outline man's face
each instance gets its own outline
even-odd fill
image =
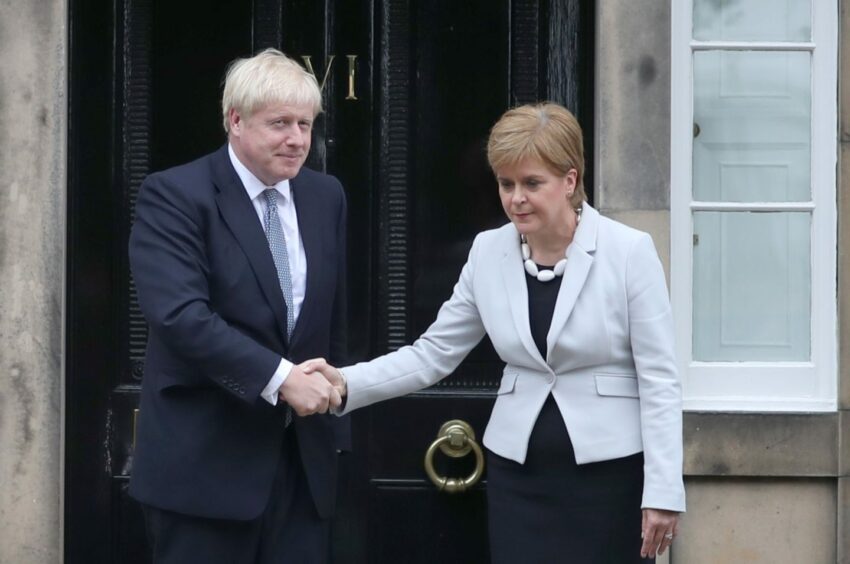
[[[293,105],[281,103],[271,103],[246,118],[234,109],[229,112],[230,127],[229,140],[239,160],[259,179],[266,185],[271,186],[283,180],[295,177],[306,160],[311,144],[311,135],[314,118],[313,107],[309,105]]]

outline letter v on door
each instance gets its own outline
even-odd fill
[[[331,70],[335,57],[335,55],[330,55],[327,64],[324,75],[319,85],[320,87],[320,91],[324,92],[325,85]],[[311,60],[312,57],[308,55],[302,55],[302,58],[308,71],[312,74],[318,79],[318,77],[313,67]]]
[[[345,100],[358,100],[355,91],[355,81],[356,63],[357,55],[346,55],[348,62],[348,91]],[[320,91],[324,92],[325,85],[330,74],[335,57],[335,55],[331,55],[328,60],[324,75],[319,85]],[[308,55],[302,55],[302,58],[308,71],[318,80],[318,76],[316,74],[312,64],[312,57]]]

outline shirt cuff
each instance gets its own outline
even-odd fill
[[[272,376],[270,380],[261,393],[261,397],[271,405],[276,406],[278,401],[278,391],[289,375],[291,370],[294,365],[283,357],[277,369]]]

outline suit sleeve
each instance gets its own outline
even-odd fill
[[[683,483],[682,395],[675,362],[673,320],[663,269],[649,234],[642,234],[633,246],[629,254],[626,273],[628,304],[629,332],[639,389],[642,440],[644,448],[644,483],[642,507],[678,511],[685,511],[685,495]]]
[[[478,310],[473,289],[474,269],[478,249],[477,238],[451,296],[441,307],[434,322],[419,339],[410,345],[376,359],[343,369],[347,378],[348,394],[344,412],[347,413],[361,407],[383,400],[404,395],[428,387],[453,372],[470,351],[478,344],[485,334],[485,329]]]
[[[139,304],[153,334],[178,358],[198,372],[222,386],[236,397],[253,404],[280,362],[281,357],[230,325],[215,312],[210,303],[209,266],[206,256],[206,241],[200,224],[198,206],[179,186],[169,184],[162,175],[151,175],[142,185],[136,206],[136,218],[130,235],[129,250],[130,265],[138,293]],[[196,383],[196,376],[187,374],[187,384]]]

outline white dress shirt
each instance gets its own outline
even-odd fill
[[[306,278],[307,272],[306,255],[298,228],[297,212],[293,200],[289,180],[284,180],[273,186],[267,186],[256,177],[238,158],[229,144],[228,151],[231,162],[239,177],[254,207],[261,225],[264,229],[264,219],[267,209],[267,202],[263,194],[266,189],[275,189],[278,193],[277,203],[278,213],[286,240],[287,253],[288,253],[293,295],[293,314],[296,325],[303,303],[306,290]],[[288,376],[294,364],[283,357],[280,364],[261,394],[264,399],[273,405],[277,404],[277,392]]]

